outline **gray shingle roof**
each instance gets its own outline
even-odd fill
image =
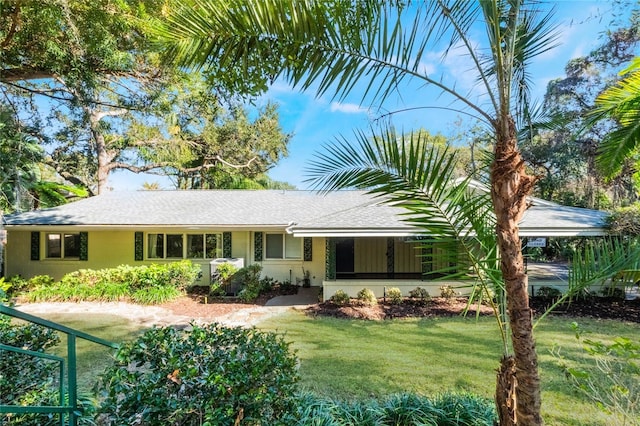
[[[323,195],[310,191],[252,190],[205,190],[199,191],[158,191],[112,192],[50,209],[5,216],[6,226],[41,226],[72,225],[98,227],[119,226],[194,226],[247,227],[275,226],[284,228],[293,225],[294,232],[309,232],[317,234],[332,231],[345,234],[360,231],[403,234],[410,233],[413,228],[400,220],[402,209],[382,204],[377,199],[363,191],[337,191]],[[535,204],[527,211],[521,224],[521,234],[530,236],[559,235],[602,234],[607,214],[603,212],[562,206],[533,199]]]

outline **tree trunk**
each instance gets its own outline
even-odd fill
[[[509,389],[496,389],[496,397],[510,394],[510,390],[515,388],[515,417],[512,424],[506,418],[507,424],[526,425],[542,425],[540,413],[541,401],[537,357],[532,329],[532,312],[529,306],[528,281],[525,273],[518,224],[527,208],[526,199],[535,182],[535,178],[526,174],[523,160],[517,148],[516,130],[514,121],[510,118],[496,124],[495,158],[491,171],[491,191],[497,222],[497,236],[501,258],[501,268],[505,284],[507,299],[507,305],[515,365],[515,383],[498,379],[498,386],[507,385]],[[501,400],[499,404],[509,404],[507,400]],[[501,370],[510,371],[503,365]]]

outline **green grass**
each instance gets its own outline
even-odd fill
[[[40,314],[39,316],[74,329],[79,330],[112,342],[119,343],[137,338],[143,331],[137,323],[133,323],[125,318],[112,315],[100,314]],[[114,350],[104,346],[81,339],[77,339],[78,378],[79,392],[84,393],[89,393],[98,376],[111,361]],[[62,335],[60,344],[52,353],[63,357],[67,357],[67,345],[66,338]]]
[[[501,353],[501,345],[494,320],[489,318],[467,318],[406,320],[374,322],[308,317],[300,313],[289,313],[266,321],[259,328],[283,332],[300,359],[301,385],[308,390],[332,397],[347,399],[378,397],[403,391],[434,395],[449,391],[467,391],[492,399],[495,388],[495,373]],[[552,351],[558,353],[571,363],[584,363],[588,359],[570,326],[571,320],[550,317],[536,330],[537,346],[542,383],[543,413],[546,425],[610,425],[614,422],[570,387]],[[579,322],[592,339],[609,341],[618,336],[638,336],[640,326],[612,321],[585,320]]]
[[[379,398],[402,392],[414,392],[430,396],[451,392],[470,392],[491,399],[495,388],[495,373],[501,353],[501,342],[496,331],[495,320],[488,318],[466,318],[403,320],[377,322],[308,317],[298,312],[289,312],[262,322],[259,328],[284,333],[300,360],[301,385],[303,389],[334,398],[348,400]],[[610,425],[614,422],[570,387],[559,364],[557,353],[572,365],[588,362],[589,357],[583,350],[570,325],[572,320],[552,317],[545,320],[536,330],[537,347],[542,381],[543,415],[546,425],[591,426]],[[139,325],[111,315],[46,315],[46,318],[114,342],[136,338],[142,331]],[[79,380],[82,390],[89,390],[96,377],[110,361],[112,350],[82,341],[79,345]],[[610,342],[616,336],[634,337],[640,335],[640,325],[617,322],[580,319],[579,323],[591,339]],[[63,341],[58,353],[64,355],[66,347]]]

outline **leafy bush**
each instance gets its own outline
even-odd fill
[[[115,355],[115,364],[105,370],[96,389],[100,402],[99,412],[108,424],[252,425],[278,424],[278,420],[293,408],[296,380],[296,359],[289,351],[288,344],[279,336],[254,329],[228,328],[215,324],[200,326],[192,324],[190,330],[181,331],[168,327],[151,329],[135,341],[124,344]]]
[[[348,294],[341,289],[338,289],[330,299],[330,301],[336,304],[336,305],[343,306],[349,305],[350,301],[350,298]]]
[[[430,295],[426,289],[420,287],[416,287],[416,288],[410,291],[409,294],[410,297],[415,299],[419,299],[423,301],[428,301],[431,299]]]
[[[391,304],[401,304],[403,300],[403,296],[401,291],[399,288],[395,287],[391,287],[391,288],[386,289],[386,296]]]
[[[296,411],[283,419],[283,424],[302,426],[329,425],[333,426],[354,425],[427,425],[450,426],[492,426],[498,422],[494,403],[490,400],[469,394],[453,394],[449,393],[432,398],[414,394],[408,394],[393,395],[379,401],[374,399],[367,401],[339,401],[320,397],[310,393],[298,394]]]
[[[569,367],[563,358],[556,357],[561,360],[560,365],[565,370],[566,376],[571,381],[575,388],[591,400],[604,412],[622,418],[622,424],[636,424],[640,416],[640,341],[635,341],[622,337],[618,337],[611,343],[604,343],[584,338],[585,350],[589,356],[584,367],[580,368]],[[581,331],[575,321],[572,325],[576,334],[576,338],[581,339]]]
[[[187,260],[166,264],[155,264],[135,267],[127,265],[123,265],[116,268],[97,270],[83,269],[66,274],[59,282],[52,282],[51,278],[46,276],[34,277],[30,282],[37,279],[37,286],[26,294],[26,298],[32,302],[45,301],[112,301],[131,300],[141,303],[148,304],[163,303],[174,299],[181,295],[183,291],[194,283],[201,273],[200,267]]]
[[[550,299],[554,299],[559,298],[562,296],[562,292],[559,290],[553,287],[546,286],[542,286],[536,291],[536,296],[543,298]]]
[[[252,302],[262,293],[262,286],[260,276],[262,270],[262,266],[258,264],[253,264],[242,268],[233,276],[233,281],[239,283],[242,288],[238,295],[241,300],[245,302]]]
[[[636,236],[640,236],[640,202],[637,202],[630,206],[619,208],[614,211],[608,219],[608,222],[613,233],[617,233],[625,235]]]
[[[0,405],[59,405],[58,381],[59,375],[58,364],[52,361],[4,350],[0,350]],[[3,344],[36,352],[40,352],[57,345],[61,339],[55,331],[33,324],[19,325],[12,323],[10,317],[0,314],[0,340]],[[1,414],[0,419],[0,424],[23,425],[55,425],[60,424],[58,417],[44,414]]]
[[[440,286],[440,296],[445,299],[449,300],[457,296],[458,294],[452,286],[448,285],[442,285],[444,286]]]
[[[357,297],[358,301],[364,304],[369,305],[373,305],[377,304],[377,299],[374,293],[371,289],[365,288],[363,288],[358,292]]]
[[[624,288],[623,287],[613,286],[606,286],[602,288],[601,292],[602,296],[611,298],[617,300],[624,300],[626,297],[626,292]]]

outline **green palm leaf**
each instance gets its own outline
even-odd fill
[[[597,160],[598,168],[608,177],[615,177],[621,170],[625,159],[629,158],[640,149],[640,58],[636,58],[627,69],[621,73],[625,78],[599,95],[596,100],[596,108],[592,114],[593,122],[606,118],[612,118],[617,121],[620,127],[608,134],[601,143]]]

